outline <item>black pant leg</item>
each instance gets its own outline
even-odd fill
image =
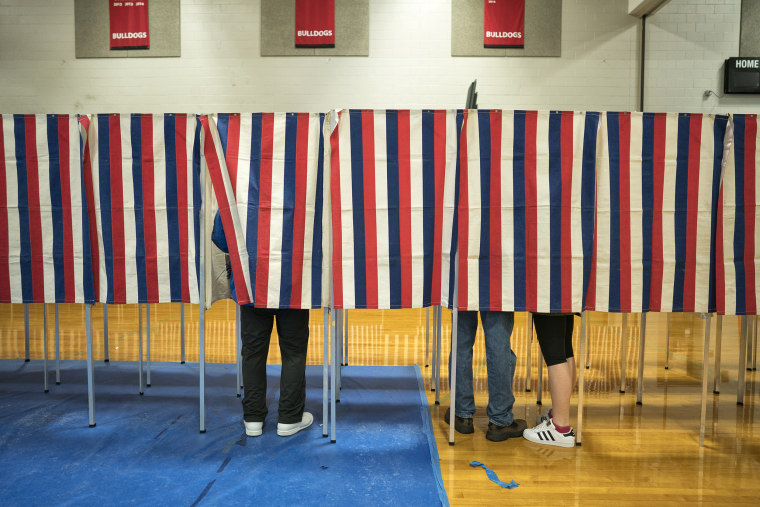
[[[547,366],[565,363],[567,359],[566,350],[566,337],[569,329],[569,338],[572,339],[573,315],[565,315],[533,314],[533,321],[541,351]]]
[[[303,416],[305,401],[305,370],[309,333],[309,311],[297,309],[284,309],[276,311],[276,319],[282,362],[282,369],[280,383],[280,394],[278,422],[285,424],[300,422]]]
[[[250,422],[263,422],[268,412],[266,405],[266,391],[267,387],[266,370],[266,364],[274,317],[272,313],[265,310],[260,310],[250,306],[240,306],[242,353],[242,367],[244,394],[242,401],[244,420]]]
[[[574,325],[574,316],[570,315],[566,320],[565,339],[565,355],[567,359],[574,357],[573,346],[572,342]]]

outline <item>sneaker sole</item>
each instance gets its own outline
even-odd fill
[[[290,436],[295,434],[299,432],[304,429],[308,428],[311,425],[307,426],[306,426],[293,429],[289,430],[278,430],[277,432],[278,436]]]
[[[313,421],[307,425],[301,426],[294,428],[286,430],[282,430],[278,429],[277,432],[278,436],[290,436],[295,434],[309,427],[310,427],[313,422]]]
[[[259,431],[253,430],[246,430],[246,435],[249,436],[253,436],[253,437],[262,435],[262,430],[257,430]]]
[[[575,447],[575,442],[574,440],[570,442],[548,441],[544,440],[536,439],[523,435],[524,438],[529,441],[535,443],[545,445],[560,446],[558,447],[570,448]]]

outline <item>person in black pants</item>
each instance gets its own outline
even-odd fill
[[[538,416],[535,427],[523,430],[523,438],[536,443],[566,447],[575,447],[575,435],[570,423],[570,398],[575,384],[576,368],[572,345],[574,314],[536,314],[532,317],[541,351],[548,368],[549,385],[552,402],[552,409]]]
[[[309,335],[309,311],[301,309],[265,309],[257,308],[252,305],[241,305],[240,309],[244,395],[242,401],[245,431],[248,436],[258,436],[262,434],[264,421],[267,415],[266,396],[267,385],[266,364],[273,324],[276,322],[282,361],[277,433],[280,436],[290,436],[310,426],[314,420],[312,414],[304,411],[305,401],[305,369]],[[216,214],[212,236],[212,242],[224,252],[228,251],[219,213]],[[231,292],[235,296],[234,279],[230,274]]]

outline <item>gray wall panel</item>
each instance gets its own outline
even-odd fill
[[[369,56],[369,0],[335,0],[335,22],[336,30],[335,35],[336,39],[335,48],[316,48],[315,53],[321,56]]]
[[[108,2],[101,0],[75,0],[75,52],[76,58],[114,58],[137,57],[173,57],[180,56],[181,47],[180,30],[180,0],[154,0],[149,2],[149,14],[150,48],[138,50],[109,50],[109,13]]]
[[[295,48],[295,0],[261,0],[261,56],[369,56],[369,0],[335,0],[335,48]]]
[[[739,52],[738,56],[745,57],[756,57],[760,56],[760,0],[742,0],[741,13],[741,26]]]
[[[314,48],[295,48],[295,0],[261,0],[261,56],[309,56],[314,54]]]
[[[525,43],[523,49],[483,48],[483,35],[484,19],[483,0],[452,0],[452,23],[451,56],[542,56],[557,57],[561,55],[562,0],[525,0]]]

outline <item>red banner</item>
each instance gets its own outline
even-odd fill
[[[524,34],[525,0],[484,0],[484,48],[524,48]]]
[[[110,49],[149,49],[149,33],[148,0],[134,1],[110,0],[109,5],[110,31]]]
[[[296,47],[334,47],[335,43],[334,27],[335,23],[334,18],[334,0],[296,0],[295,29],[295,43]]]

